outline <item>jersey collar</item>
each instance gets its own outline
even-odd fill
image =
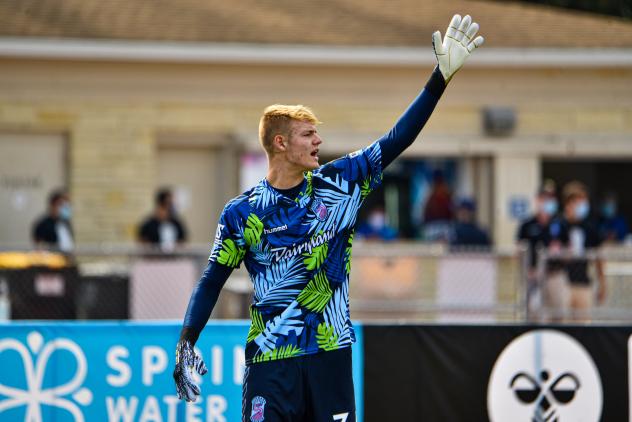
[[[263,178],[253,190],[249,196],[249,203],[257,208],[266,208],[267,206],[279,203],[285,203],[289,205],[298,206],[304,209],[309,203],[313,193],[312,182],[312,171],[306,172],[299,193],[295,199],[290,198],[282,194],[270,185],[266,178]]]

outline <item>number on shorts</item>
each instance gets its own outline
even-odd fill
[[[346,413],[342,413],[334,415],[333,416],[333,421],[347,422],[347,419],[349,414],[347,411]]]

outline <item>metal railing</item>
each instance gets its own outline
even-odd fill
[[[542,301],[542,293],[551,277],[550,264],[561,257],[542,255],[536,270],[529,269],[526,252],[518,247],[501,250],[454,250],[441,245],[410,242],[380,243],[356,241],[353,248],[350,293],[351,318],[362,320],[397,320],[467,323],[577,321],[572,318],[546,316],[548,304]],[[136,247],[105,245],[78,248],[71,257],[28,251],[0,252],[0,319],[182,319],[192,290],[207,262],[208,250],[205,246],[184,248],[168,254]],[[581,321],[632,322],[632,248],[611,248],[586,256],[590,273],[594,277],[593,260],[600,259],[603,263],[608,295],[602,304],[595,302],[589,315]],[[235,271],[225,286],[212,318],[247,318],[253,287],[243,267]],[[588,294],[597,294],[594,282]]]
[[[440,244],[399,243],[395,244],[363,243],[354,244],[351,278],[351,308],[353,317],[360,319],[401,319],[421,321],[468,322],[520,321],[526,317],[522,300],[520,256],[513,250],[491,250],[487,248],[453,249]]]
[[[534,322],[573,322],[629,323],[632,319],[632,249],[628,246],[609,246],[594,250],[589,250],[578,253],[571,250],[548,251],[543,249],[538,252],[537,266],[530,271],[526,269],[523,283],[525,287],[524,303],[527,319]]]

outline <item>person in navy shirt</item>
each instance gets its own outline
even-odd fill
[[[69,253],[74,249],[74,237],[71,222],[72,214],[70,200],[69,196],[65,190],[55,190],[49,194],[47,213],[36,221],[33,225],[32,230],[32,237],[33,241],[38,248],[44,248]]]
[[[456,208],[456,220],[453,226],[450,241],[450,243],[454,250],[470,248],[474,250],[486,250],[491,244],[489,236],[485,230],[480,227],[476,221],[476,204],[474,200],[470,198],[463,198],[458,201]]]
[[[628,224],[624,216],[619,213],[617,207],[617,198],[615,193],[609,192],[604,197],[601,203],[599,213],[599,230],[604,242],[614,244],[623,242],[628,234]]]
[[[365,148],[323,165],[318,160],[323,141],[317,130],[318,120],[312,110],[304,106],[272,105],[265,109],[259,125],[259,138],[268,158],[267,176],[255,186],[228,202],[220,217],[208,265],[192,294],[177,347],[174,377],[178,397],[193,402],[201,392],[191,377],[193,369],[202,375],[208,370],[193,347],[209,317],[222,287],[232,271],[244,263],[254,287],[254,298],[250,310],[252,323],[246,339],[242,410],[242,421],[355,421],[355,404],[351,365],[351,346],[356,340],[349,312],[349,275],[351,267],[351,250],[358,213],[367,196],[381,184],[383,170],[414,141],[432,113],[447,84],[474,49],[483,43],[482,37],[475,37],[479,27],[467,16],[454,15],[443,41],[438,31],[433,34],[433,44],[438,63],[425,87],[388,133]]]
[[[549,276],[545,282],[544,291],[545,304],[551,314],[554,321],[561,321],[568,320],[585,322],[591,318],[591,311],[595,301],[599,304],[606,302],[607,288],[603,261],[600,255],[600,250],[603,240],[594,221],[590,217],[590,205],[587,188],[584,184],[578,181],[573,181],[566,184],[562,191],[562,197],[563,207],[561,216],[550,224],[557,227],[556,234],[551,241],[561,244],[560,253],[556,255],[549,246],[548,260],[547,264],[556,266],[560,270],[557,276]],[[595,289],[591,273],[595,273],[597,284]],[[590,266],[594,266],[594,272],[590,270]]]
[[[543,274],[539,274],[538,263],[538,257],[540,253],[546,253],[550,246],[553,250],[556,246],[554,240],[559,237],[560,225],[558,221],[552,224],[559,207],[556,196],[555,183],[551,180],[547,180],[539,191],[535,200],[535,213],[522,222],[517,232],[517,240],[526,248],[527,270],[526,276],[527,288],[527,303],[528,319],[533,319],[541,305],[541,287],[544,282],[540,278],[546,279],[549,275],[559,271],[560,266],[549,260]],[[562,245],[558,240],[558,249]]]
[[[173,252],[177,246],[184,244],[187,239],[187,231],[185,226],[179,217],[175,209],[173,195],[172,191],[168,188],[160,188],[155,195],[155,208],[153,214],[145,219],[140,225],[138,229],[138,239],[142,244],[154,247],[159,249],[163,252]]]
[[[374,205],[363,222],[359,223],[356,231],[358,239],[389,241],[396,240],[398,236],[398,231],[388,224],[385,207],[383,203],[379,203]]]
[[[553,236],[550,229],[550,223],[555,216],[558,210],[558,202],[555,195],[555,188],[553,184],[549,183],[541,188],[537,195],[535,203],[535,213],[527,219],[522,221],[517,233],[517,240],[526,243],[528,247],[529,277],[532,278],[537,268],[537,254],[539,249],[546,249],[549,245]]]

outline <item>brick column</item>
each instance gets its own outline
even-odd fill
[[[155,177],[155,149],[148,112],[140,109],[89,110],[82,113],[70,132],[70,186],[74,202],[75,213],[74,222],[77,241],[90,243],[101,242],[123,242],[135,239],[135,227],[139,220],[151,207],[152,195]]]

